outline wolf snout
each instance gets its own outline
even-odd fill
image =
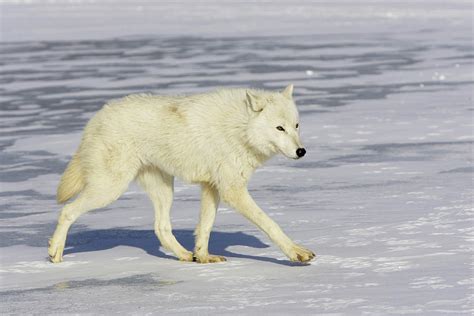
[[[303,157],[306,153],[306,152],[305,148],[299,148],[296,150],[296,154],[298,158],[299,158]]]

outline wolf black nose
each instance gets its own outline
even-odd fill
[[[299,158],[303,157],[306,153],[306,150],[303,148],[298,148],[296,151],[296,153]]]

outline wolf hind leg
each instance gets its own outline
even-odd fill
[[[174,185],[174,177],[166,173],[155,167],[145,167],[138,173],[137,180],[138,182],[148,195],[152,202],[155,210],[155,218],[154,227],[155,233],[163,247],[171,251],[182,261],[192,261],[193,257],[192,253],[184,248],[176,239],[172,232],[170,212],[173,199]]]
[[[97,181],[87,184],[84,189],[74,201],[64,206],[59,216],[58,223],[54,233],[52,237],[49,241],[48,253],[51,262],[56,263],[61,262],[66,241],[68,231],[72,224],[83,214],[89,211],[107,206],[109,204],[118,199],[127,188],[130,181],[127,179],[119,179],[115,178],[112,182],[111,178],[106,181]]]

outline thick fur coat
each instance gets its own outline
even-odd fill
[[[243,89],[224,89],[209,93],[187,96],[132,95],[108,103],[90,120],[85,129],[81,143],[64,173],[58,188],[57,199],[59,203],[64,203],[75,197],[74,201],[65,205],[60,215],[55,233],[50,241],[49,254],[53,262],[61,262],[68,229],[81,214],[107,205],[117,199],[127,188],[131,181],[136,180],[148,194],[155,207],[155,231],[162,245],[173,252],[181,260],[205,263],[225,261],[223,257],[208,254],[208,243],[218,204],[221,199],[241,213],[265,232],[292,261],[309,261],[315,256],[312,252],[292,242],[289,238],[255,203],[248,193],[247,184],[253,172],[268,159],[279,153],[295,160],[305,155],[305,151],[299,139],[298,111],[292,99],[293,86],[289,85],[283,92]],[[181,246],[172,233],[169,213],[173,196],[173,177],[178,177],[188,182],[200,184],[202,189],[200,221],[196,229],[196,246],[193,253]]]

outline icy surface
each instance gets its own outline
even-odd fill
[[[0,222],[0,313],[15,314],[79,313],[192,314],[287,314],[473,314],[473,156],[473,61],[471,4],[463,1],[367,2],[335,1],[317,4],[303,1],[291,6],[283,2],[270,6],[262,2],[237,5],[182,2],[168,5],[168,15],[162,16],[166,7],[138,1],[115,4],[112,11],[108,1],[2,1],[2,35],[0,67],[0,115],[1,119]],[[295,98],[301,113],[301,129],[308,155],[296,163],[278,156],[255,174],[249,187],[255,199],[293,239],[315,251],[318,259],[306,266],[291,264],[264,235],[227,206],[221,204],[211,239],[210,252],[228,257],[227,263],[208,265],[180,262],[161,250],[152,230],[153,210],[144,193],[135,185],[119,200],[107,208],[86,214],[71,228],[64,263],[53,265],[47,261],[46,243],[54,229],[59,208],[55,203],[55,189],[65,165],[78,144],[83,125],[106,100],[137,92],[164,94],[202,92],[219,87],[249,86],[272,89],[281,88],[291,81],[295,84]],[[199,204],[199,188],[178,181],[172,215],[175,234],[185,247],[192,249]],[[108,23],[98,23],[98,16]]]

